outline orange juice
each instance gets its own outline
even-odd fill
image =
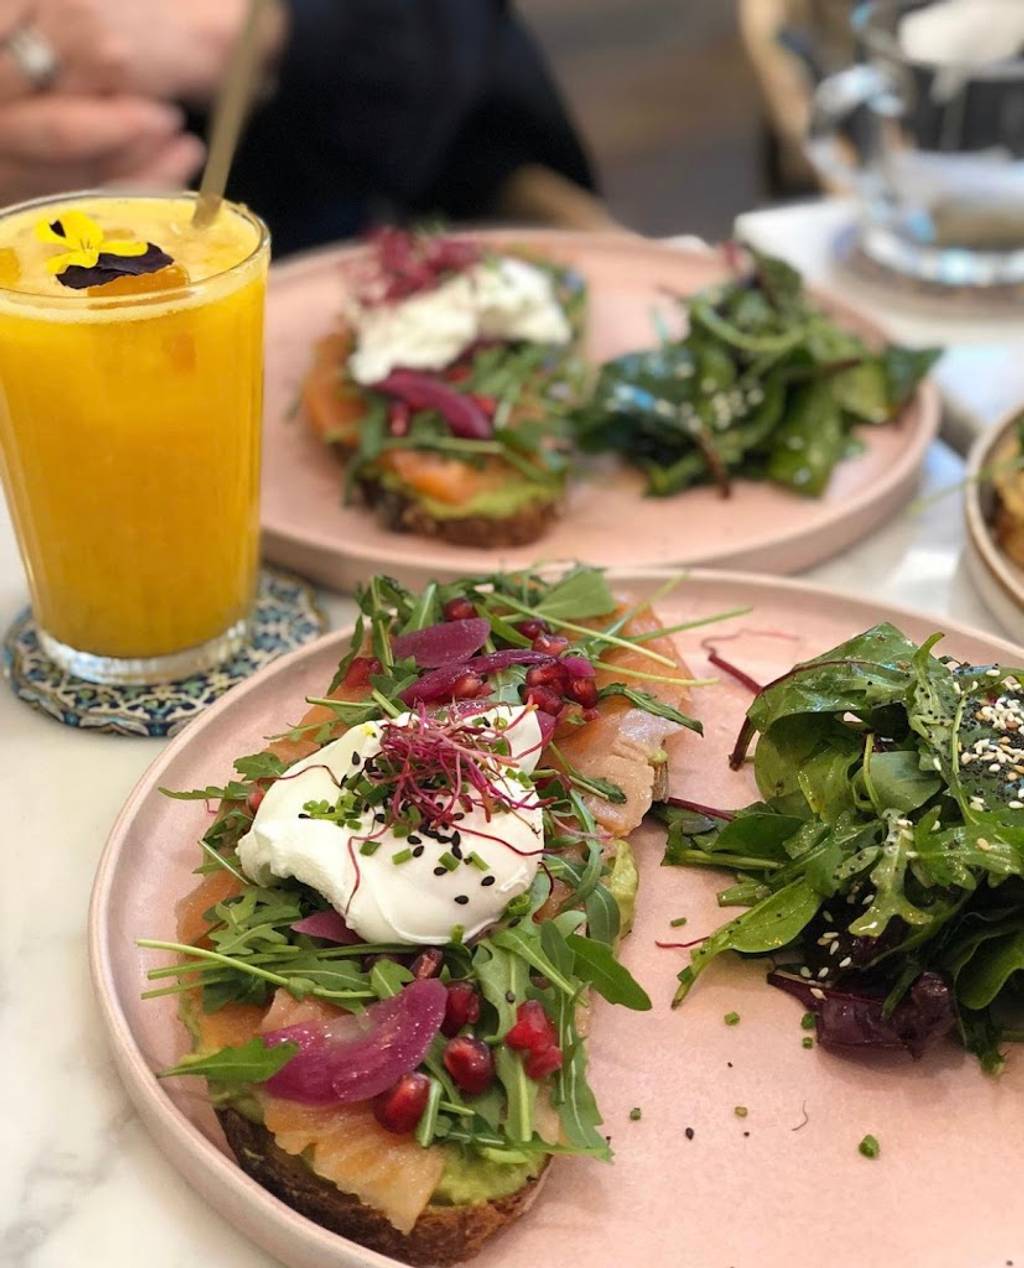
[[[269,248],[261,221],[226,203],[212,226],[192,229],[193,197],[91,194],[46,200],[0,213],[0,466],[30,584],[34,613],[44,648],[70,670],[100,680],[143,681],[178,676],[213,662],[238,645],[254,595],[258,557],[258,499],[265,283]],[[156,243],[174,264],[140,277],[123,277],[85,290],[68,290],[46,266],[63,248],[39,240],[36,227],[75,210],[83,212],[111,239]]]

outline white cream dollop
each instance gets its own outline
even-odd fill
[[[374,839],[380,843],[371,855],[360,854],[360,840],[378,829],[369,812],[362,816],[359,828],[347,829],[327,820],[302,818],[304,806],[311,801],[337,802],[339,784],[365,760],[380,751],[381,722],[370,722],[350,728],[345,735],[289,768],[288,777],[273,783],[260,804],[249,832],[239,841],[238,856],[245,875],[259,884],[292,877],[318,891],[364,941],[434,944],[446,942],[457,925],[468,939],[497,921],[508,902],[529,888],[538,869],[543,841],[542,811],[531,788],[503,776],[493,781],[514,800],[528,805],[487,818],[481,808],[473,808],[458,824],[463,855],[475,851],[489,866],[487,873],[467,862],[436,876],[440,856],[452,847],[421,835],[422,854],[397,865],[392,857],[410,844],[388,832]],[[529,773],[537,764],[542,738],[534,711],[501,704],[480,715],[492,724],[503,720],[514,763],[508,770]],[[394,720],[396,725],[407,724],[413,715],[405,714]]]
[[[401,301],[356,309],[351,315],[357,345],[349,360],[350,373],[359,384],[371,385],[385,378],[394,369],[442,370],[479,339],[519,341],[560,346],[570,343],[573,331],[559,302],[549,273],[515,257],[503,256],[482,260],[433,289]]]

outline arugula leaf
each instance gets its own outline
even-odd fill
[[[558,581],[550,586],[535,607],[536,614],[542,618],[563,618],[578,621],[612,613],[616,606],[616,602],[608,586],[602,570],[581,565],[572,569]]]
[[[517,956],[546,977],[561,992],[571,997],[576,995],[578,986],[557,968],[548,957],[541,945],[540,934],[532,923],[528,926],[522,923],[499,930],[490,936],[489,940],[492,945],[508,951]]]
[[[345,679],[354,661],[361,653],[365,638],[365,619],[361,610],[357,616],[348,652],[341,659],[334,675],[330,683],[326,694],[329,695],[337,689]]]
[[[292,1042],[286,1042],[269,1047],[261,1037],[255,1037],[242,1046],[223,1048],[211,1054],[192,1054],[183,1058],[178,1064],[158,1073],[157,1078],[165,1078],[193,1075],[201,1076],[220,1083],[235,1085],[265,1082],[283,1068],[299,1051],[299,1044]]]
[[[639,708],[652,715],[670,720],[699,734],[703,734],[703,727],[701,722],[684,714],[673,706],[648,692],[631,688],[622,683],[614,682],[599,688],[598,699],[605,699],[611,696],[623,697]]]
[[[220,800],[237,801],[244,800],[253,790],[253,784],[231,780],[225,786],[215,786],[211,785],[201,789],[185,790],[172,790],[160,786],[159,792],[170,799],[183,800],[220,801]]]
[[[680,985],[673,1000],[673,1007],[681,1003],[700,974],[714,958],[728,950],[757,954],[780,949],[794,940],[816,914],[821,900],[806,878],[801,876],[777,892],[771,894],[710,936],[692,955],[690,964],[678,974]]]
[[[275,779],[284,773],[287,768],[284,762],[276,755],[267,751],[264,751],[235,759],[234,764],[236,770],[247,780],[254,781],[260,779]]]
[[[1024,928],[988,939],[978,947],[957,978],[957,997],[962,1006],[968,1009],[980,1011],[988,1008],[1016,974],[1024,969]]]
[[[649,996],[615,955],[611,948],[604,942],[576,934],[570,934],[564,939],[573,957],[573,969],[576,976],[592,985],[609,1003],[618,1004],[637,1011],[648,1011],[652,1006]]]

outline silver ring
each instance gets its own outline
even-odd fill
[[[44,90],[52,84],[58,73],[60,65],[56,52],[48,40],[33,27],[23,26],[13,31],[0,46],[8,51],[18,68],[36,90]]]

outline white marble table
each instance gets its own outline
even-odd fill
[[[41,717],[0,688],[0,801],[8,866],[0,897],[0,1030],[4,1048],[3,1164],[0,1168],[0,1263],[6,1268],[155,1268],[272,1268],[272,1261],[239,1235],[195,1194],[154,1148],[117,1081],[92,1002],[84,942],[90,881],[107,832],[126,794],[161,747],[160,742],[79,733]],[[807,575],[816,582],[908,605],[992,630],[997,627],[971,590],[958,562],[962,541],[959,497],[955,494],[908,511],[871,539]],[[24,584],[8,521],[0,508],[0,624],[5,627],[25,602]],[[929,454],[924,489],[934,490],[957,482],[962,463],[939,444]],[[352,612],[349,600],[329,598],[326,604],[335,627]]]

